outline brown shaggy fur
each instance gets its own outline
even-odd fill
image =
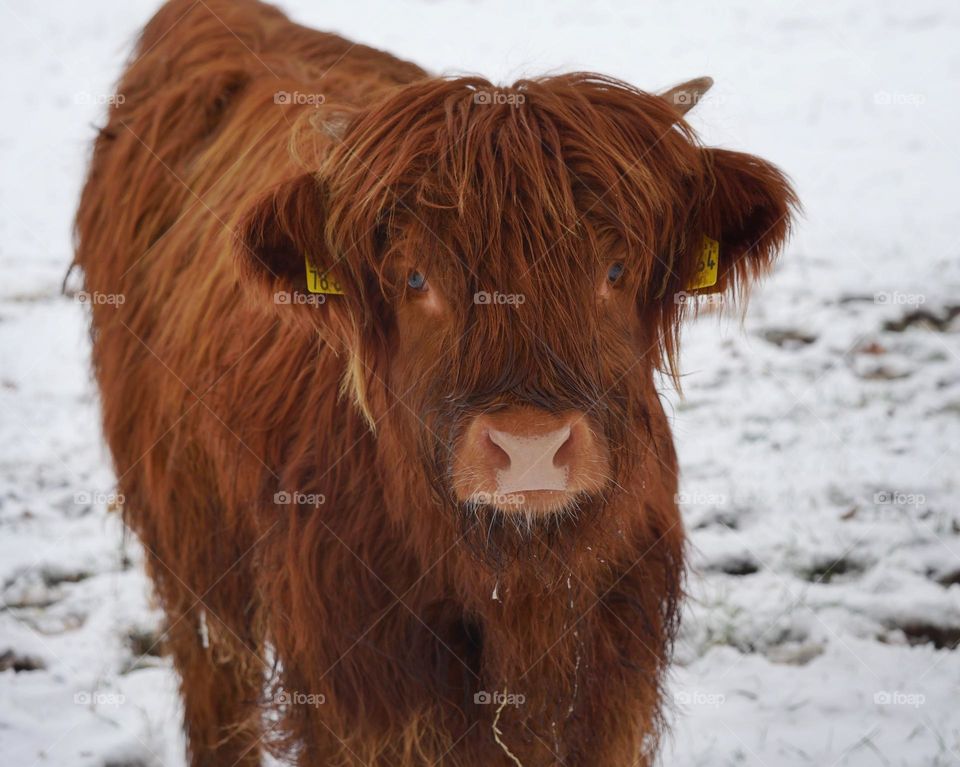
[[[94,364],[127,522],[147,548],[149,571],[169,621],[166,638],[181,680],[193,765],[257,764],[263,747],[307,765],[649,765],[661,731],[661,692],[681,591],[684,539],[675,497],[677,463],[655,376],[673,362],[683,306],[673,298],[691,278],[703,232],[721,241],[720,290],[733,295],[768,268],[787,235],[794,198],[781,173],[755,156],[701,147],[671,103],[606,77],[578,74],[517,82],[494,104],[474,95],[496,89],[481,78],[440,79],[387,54],[293,24],[275,9],[251,0],[173,0],[147,25],[117,91],[125,95],[98,136],[77,219],[77,261],[89,292],[125,295],[124,304],[93,304]],[[495,509],[459,503],[450,490],[451,455],[467,416],[511,403],[583,411],[610,445],[612,481],[573,512],[525,522]],[[301,304],[305,257],[335,275],[345,290],[321,306]],[[430,313],[404,284],[411,268],[425,272],[442,305]],[[524,294],[522,306],[477,306],[472,295],[479,290]],[[597,294],[612,260],[626,264],[625,277],[600,301]],[[323,95],[323,103],[274,103],[280,92]],[[485,704],[484,693],[522,697]],[[278,290],[296,296],[290,304],[273,300]]]

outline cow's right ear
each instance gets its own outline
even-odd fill
[[[304,174],[280,185],[255,202],[242,216],[237,231],[235,254],[241,286],[257,304],[271,306],[281,319],[309,328],[341,324],[346,306],[337,306],[349,289],[345,265],[338,269],[330,258],[324,235],[327,204],[325,186],[312,174]]]

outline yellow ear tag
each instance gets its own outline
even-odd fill
[[[306,280],[308,292],[316,294],[345,295],[339,282],[332,277],[327,273],[321,273],[309,260],[305,258],[306,268]]]
[[[703,234],[701,254],[698,260],[696,272],[693,276],[690,283],[687,287],[688,290],[695,290],[710,287],[716,284],[718,278],[719,256],[719,242]]]

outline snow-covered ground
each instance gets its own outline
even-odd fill
[[[502,81],[550,71],[590,68],[653,90],[704,73],[718,82],[691,119],[709,143],[752,151],[780,164],[793,178],[807,211],[778,271],[754,296],[746,321],[701,319],[686,334],[684,394],[670,402],[683,469],[684,511],[691,537],[693,573],[672,683],[674,724],[663,765],[960,765],[960,335],[960,157],[955,136],[960,120],[960,6],[950,0],[794,2],[585,3],[579,0],[318,3],[292,0],[283,4],[298,20],[384,47],[440,72],[474,71]],[[181,765],[183,760],[174,675],[156,648],[158,624],[136,546],[109,511],[113,479],[99,433],[83,307],[59,293],[71,254],[70,226],[90,141],[136,30],[151,16],[155,0],[0,1],[0,435],[0,763],[12,765]]]

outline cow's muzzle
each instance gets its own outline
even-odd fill
[[[467,423],[456,443],[453,462],[453,490],[461,502],[493,506],[505,512],[552,512],[571,507],[580,498],[601,491],[609,480],[609,453],[604,438],[597,433],[590,418],[583,412],[572,410],[555,413],[528,406],[511,406],[497,411],[474,416]]]

